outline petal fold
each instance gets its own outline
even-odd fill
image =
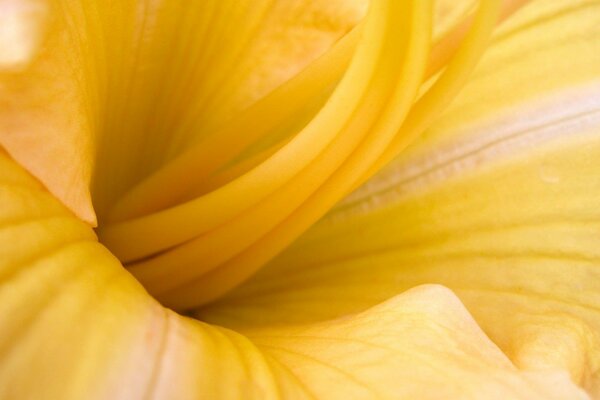
[[[107,250],[97,242],[89,226],[78,220],[39,184],[4,154],[0,154],[0,356],[0,397],[24,399],[54,398],[67,399],[136,399],[157,398],[180,399],[212,398],[216,399],[389,398],[462,398],[585,399],[585,395],[561,372],[524,373],[518,370],[481,331],[457,298],[448,290],[434,285],[417,288],[358,315],[317,324],[250,330],[242,334],[182,317],[162,307],[148,295]]]
[[[408,291],[360,314],[309,326],[275,328],[248,332],[249,336],[267,353],[287,367],[316,398],[353,399],[391,398],[400,399],[482,399],[568,399],[587,398],[584,392],[573,384],[566,373],[558,371],[550,373],[524,373],[515,368],[502,352],[485,336],[456,297],[448,289],[433,285],[426,285]]]

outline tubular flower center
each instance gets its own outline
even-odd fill
[[[267,0],[242,6],[236,0],[184,9],[178,2],[124,2],[102,11],[92,4],[56,0],[48,3],[46,29],[75,25],[69,18],[81,18],[87,25],[84,34],[75,35],[67,52],[86,61],[64,58],[52,61],[61,68],[82,64],[73,77],[84,116],[80,120],[63,122],[77,130],[89,130],[94,150],[90,171],[90,193],[99,224],[97,231],[100,239],[153,296],[175,310],[191,309],[216,299],[252,275],[340,201],[392,159],[429,126],[459,92],[484,51],[496,25],[527,1],[523,0],[482,0],[475,11],[434,39],[433,1],[372,0],[365,17],[323,54],[290,79],[244,109],[224,119],[228,111],[221,107],[236,79],[236,61],[273,3]],[[25,36],[31,45],[18,47],[29,57],[40,32],[26,33],[40,26],[28,27],[13,23],[25,9],[10,12],[9,34],[0,37]],[[0,57],[0,63],[18,67],[24,55],[16,51]],[[97,49],[91,43],[98,38],[111,45]],[[42,170],[36,175],[52,189]],[[66,48],[60,33],[52,39]],[[215,19],[225,19],[228,23],[214,24]],[[235,23],[245,19],[244,28]]]
[[[399,2],[391,1],[373,1],[364,20],[322,56],[293,78],[257,102],[202,141],[179,155],[132,187],[111,206],[99,230],[100,238],[153,295],[165,304],[176,309],[189,309],[214,300],[247,278],[289,244],[340,200],[395,156],[429,125],[459,91],[484,50],[497,21],[517,8],[518,2],[482,1],[473,17],[465,21],[432,46],[432,3],[425,1]]]

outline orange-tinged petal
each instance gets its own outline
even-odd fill
[[[1,0],[0,8],[0,143],[82,219],[94,224],[95,218],[133,183],[190,144],[206,136],[217,126],[295,74],[354,26],[364,13],[367,1],[287,1],[275,0],[247,1],[197,1],[183,6],[178,2],[127,1],[73,2],[62,0]]]
[[[0,52],[5,60],[0,60],[0,144],[33,173],[56,195],[83,219],[95,224],[95,216],[91,202],[90,185],[93,152],[90,116],[86,109],[84,74],[84,66],[80,55],[73,51],[74,38],[62,30],[57,30],[56,26],[64,27],[64,22],[60,19],[52,3],[42,0],[1,0],[0,6]]]

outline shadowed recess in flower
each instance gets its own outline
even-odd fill
[[[231,2],[193,4],[183,15],[177,2],[151,3],[126,2],[113,8],[84,3],[54,3],[54,24],[68,30],[47,38],[48,57],[56,57],[66,45],[74,60],[61,66],[65,81],[76,86],[70,90],[80,118],[69,117],[66,128],[88,131],[77,151],[88,148],[90,163],[77,173],[89,175],[89,188],[71,184],[67,190],[81,189],[83,193],[67,193],[65,200],[80,215],[90,217],[89,191],[98,217],[100,238],[152,294],[173,308],[190,308],[214,299],[247,278],[331,208],[340,199],[385,164],[430,124],[460,89],[485,48],[496,21],[512,13],[525,2],[483,2],[472,20],[467,16],[439,36],[430,54],[431,6],[426,3],[399,9],[375,1],[363,22],[357,25],[365,4],[347,4],[345,13],[329,16],[327,8],[312,16],[308,5],[284,8],[282,4],[265,1],[250,5]],[[263,78],[276,82],[255,83],[261,67],[246,60],[274,40],[275,54],[292,64],[294,58],[317,58],[304,67],[290,64],[287,68],[301,71],[279,87],[282,77]],[[297,50],[296,41],[311,42],[294,36],[279,38],[267,20],[294,12],[308,13],[312,29],[322,23],[324,32],[311,49]],[[248,86],[261,85],[264,93],[270,85],[276,88],[251,105],[245,105],[262,92],[242,93]],[[18,157],[24,138],[8,138],[7,149]],[[90,47],[103,40],[117,46]],[[328,42],[332,47],[319,57]],[[300,24],[300,36],[308,35]],[[430,77],[426,90],[420,90]],[[73,82],[73,73],[81,76]]]

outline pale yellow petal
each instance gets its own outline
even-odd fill
[[[85,82],[85,66],[80,53],[75,51],[76,40],[70,31],[64,32],[66,23],[57,11],[55,4],[44,0],[1,0],[0,5],[0,52],[5,61],[0,60],[0,144],[33,173],[57,196],[83,219],[95,224],[95,215],[91,204],[90,185],[93,154],[91,128],[93,122],[87,108],[88,104],[84,94],[89,82]]]
[[[78,220],[31,177],[4,154],[0,153],[0,386],[0,397],[8,399],[141,399],[292,399],[315,398],[331,399],[364,398],[445,398],[585,399],[585,395],[560,371],[530,374],[519,371],[480,330],[456,297],[449,290],[438,287],[424,287],[411,291],[359,315],[315,325],[267,329],[249,332],[247,336],[182,317],[158,305],[108,252],[97,242],[89,226]]]
[[[293,398],[301,398],[302,391],[282,368],[267,358],[246,338],[231,331],[184,318],[164,308],[151,298],[106,249],[98,243],[90,227],[77,219],[32,178],[4,154],[0,153],[0,397],[4,399],[120,399],[132,400],[150,398],[181,399],[216,398],[230,399],[245,398],[268,399],[288,395]]]
[[[421,286],[385,302],[363,313],[328,322],[304,326],[275,328],[248,332],[249,337],[264,351],[289,369],[313,396],[322,399],[586,399],[586,394],[572,383],[565,372],[559,370],[540,373],[524,373],[518,370],[484,334],[471,318],[459,300],[447,289],[435,286]]]
[[[327,217],[257,277],[219,303],[198,313],[208,319],[240,327],[277,322],[304,322],[322,320],[368,308],[402,290],[424,283],[442,283],[455,291],[492,339],[521,367],[532,370],[563,370],[595,396],[600,396],[600,349],[597,337],[600,327],[599,225],[600,183],[597,172],[600,168],[600,47],[600,2],[540,1],[527,6],[501,32],[468,86],[444,117],[421,139],[370,183],[343,202]]]

